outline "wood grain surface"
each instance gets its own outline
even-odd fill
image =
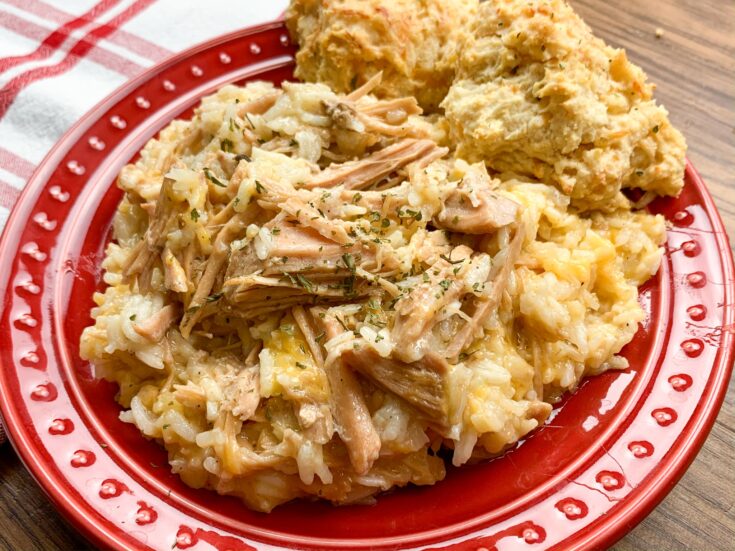
[[[612,45],[626,48],[631,59],[645,69],[651,80],[657,84],[657,99],[670,110],[672,122],[682,130],[689,142],[689,157],[708,183],[732,240],[735,235],[735,2],[728,0],[571,0],[574,6],[596,33]],[[726,399],[715,425],[701,452],[680,482],[656,509],[613,548],[617,551],[648,550],[699,550],[706,551],[732,549],[735,541],[735,386],[731,380]],[[84,549],[89,547],[57,514],[48,500],[24,469],[8,444],[0,448],[0,549],[22,551]]]

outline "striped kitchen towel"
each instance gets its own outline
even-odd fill
[[[287,0],[99,0],[0,0],[0,231],[4,226],[7,218],[21,191],[37,165],[66,130],[87,111],[116,88],[172,54],[222,34],[275,19],[287,6]],[[0,444],[6,439],[0,424]]]

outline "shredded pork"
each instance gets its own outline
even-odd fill
[[[369,501],[377,492],[408,484],[432,484],[446,475],[440,448],[451,451],[454,465],[498,454],[542,423],[551,410],[547,402],[576,385],[584,374],[626,365],[615,353],[631,338],[641,314],[634,290],[657,266],[662,225],[643,214],[579,218],[554,186],[494,177],[482,162],[469,164],[441,143],[441,121],[424,116],[414,97],[375,98],[382,76],[378,72],[350,94],[338,94],[321,84],[283,83],[280,89],[259,81],[243,87],[229,86],[204,99],[190,122],[176,121],[145,147],[138,161],[122,170],[118,184],[125,191],[104,265],[107,290],[96,295],[95,324],[84,331],[82,355],[94,361],[101,375],[120,384],[121,418],[167,447],[171,467],[187,484],[241,497],[252,508],[265,511],[297,497],[314,496],[339,504]]]

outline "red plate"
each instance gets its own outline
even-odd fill
[[[641,290],[640,298],[649,316],[625,352],[632,368],[587,379],[578,391],[556,407],[551,420],[505,456],[486,464],[449,471],[446,480],[432,487],[404,489],[379,498],[376,506],[333,507],[322,503],[291,503],[267,515],[251,512],[236,499],[186,487],[167,467],[165,451],[155,443],[145,440],[133,426],[119,422],[114,385],[93,378],[90,366],[78,357],[78,342],[82,329],[90,323],[91,296],[100,279],[100,264],[114,210],[122,194],[112,185],[116,174],[152,136],[175,117],[187,116],[200,98],[227,83],[257,78],[275,81],[291,78],[293,49],[280,22],[222,37],[173,58],[120,89],[85,116],[55,147],[32,177],[10,219],[0,247],[0,292],[4,306],[0,324],[0,403],[10,438],[25,464],[61,511],[86,537],[103,548],[202,549],[302,548],[315,549],[394,548],[445,549],[576,549],[608,546],[638,523],[675,484],[702,445],[718,411],[729,379],[733,355],[733,265],[727,238],[710,195],[692,166],[687,166],[685,190],[678,199],[658,199],[651,207],[671,221],[665,259],[658,275]]]

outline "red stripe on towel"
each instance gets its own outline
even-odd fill
[[[131,78],[139,74],[146,68],[98,45],[88,53],[87,58],[92,61],[107,68]],[[48,31],[46,28],[15,16],[15,15],[0,10],[0,18],[3,26],[19,34],[35,40],[40,40]]]
[[[102,0],[84,14],[68,21],[46,36],[34,51],[27,54],[8,57],[0,59],[0,71],[4,71],[10,68],[25,62],[48,58],[52,53],[60,48],[69,36],[72,31],[95,19],[120,2],[120,0]],[[3,26],[10,27],[7,20],[11,14],[3,14]]]
[[[17,189],[1,180],[0,181],[0,207],[4,207],[10,210],[14,205],[17,199],[20,194],[20,190]]]
[[[169,56],[174,53],[161,46],[123,30],[119,30],[106,38],[110,41],[129,50],[134,53],[141,56],[154,61],[158,61]],[[2,0],[6,3],[28,12],[58,23],[63,23],[74,16],[40,0]]]
[[[35,169],[35,165],[23,158],[1,147],[0,148],[0,168],[25,179],[29,178]]]
[[[97,42],[113,33],[119,25],[127,21],[152,4],[156,0],[138,0],[106,24],[102,24],[91,31],[75,44],[63,59],[56,65],[41,67],[28,71],[14,78],[0,90],[0,119],[5,115],[19,93],[30,84],[38,80],[62,74],[74,66],[87,55]]]

